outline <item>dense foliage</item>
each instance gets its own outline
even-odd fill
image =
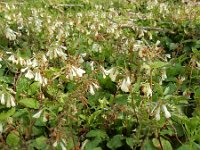
[[[200,46],[200,7],[198,2],[150,0],[67,0],[28,0],[22,1],[6,0],[0,2],[0,149],[42,149],[72,150],[141,149],[161,149],[168,150],[177,149],[181,150],[200,149]]]

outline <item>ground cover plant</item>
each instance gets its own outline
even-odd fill
[[[47,149],[68,150],[145,149],[177,150],[200,149],[200,36],[200,5],[197,1],[144,0],[135,1],[131,0],[57,0],[1,0],[0,5],[0,149],[14,149],[43,150]]]

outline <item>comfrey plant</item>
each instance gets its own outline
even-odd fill
[[[167,1],[118,1],[114,0],[108,1],[104,0],[100,1],[65,1],[61,0],[49,1],[0,2],[0,38],[0,149],[56,149],[60,150],[73,149],[89,150],[94,149],[180,149],[199,149],[200,145],[199,134],[199,100],[200,96],[199,79],[200,64],[199,45],[199,19],[198,2],[192,2],[188,3],[179,1],[175,2]]]

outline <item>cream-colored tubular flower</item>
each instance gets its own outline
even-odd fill
[[[7,28],[5,32],[5,35],[7,39],[11,40],[11,41],[16,39],[17,35],[16,37],[16,32],[9,28]]]
[[[166,70],[162,70],[161,73],[161,78],[163,82],[166,78],[167,80]]]
[[[115,82],[116,78],[119,73],[117,69],[116,71],[116,68],[111,68],[110,73],[109,75],[112,81]]]
[[[43,82],[43,80],[41,75],[40,72],[36,72],[35,75],[35,81],[38,81],[41,85]]]
[[[33,118],[37,118],[37,119],[42,115],[40,114],[44,111],[42,110],[40,110],[35,114],[34,113]]]
[[[6,103],[5,98],[5,94],[3,92],[0,97],[1,103],[3,105],[7,104]]]
[[[103,78],[105,79],[108,74],[109,76],[113,82],[115,81],[118,74],[119,73],[117,69],[115,68],[114,67],[108,70],[104,69],[101,65],[101,68],[103,72]]]
[[[171,117],[171,115],[169,111],[167,109],[166,105],[162,105],[162,109],[165,115],[165,116],[167,119]]]
[[[11,94],[10,97],[10,102],[12,107],[15,107],[16,106],[15,99]]]
[[[101,66],[101,68],[103,72],[103,78],[105,79],[107,75],[109,75],[112,69],[112,67],[110,70],[106,70],[105,68]]]
[[[33,79],[34,78],[34,74],[32,70],[28,69],[27,74],[26,72],[25,77],[29,79]]]
[[[11,56],[7,59],[13,63],[17,63],[15,62],[17,61],[14,55],[9,55]]]
[[[89,87],[89,91],[91,95],[95,95],[95,93],[93,85],[90,85]]]
[[[157,121],[160,120],[160,107],[158,107],[158,109],[156,111],[155,118]]]
[[[72,66],[71,72],[72,70],[72,76],[75,76],[82,77],[85,72],[86,71],[80,68],[75,68],[77,67]]]
[[[131,84],[130,77],[125,78],[127,79],[123,79],[121,86],[121,90],[124,92],[129,92],[129,89]]]
[[[95,89],[99,89],[99,86],[97,84],[93,83],[90,85],[89,86],[89,91],[91,95],[95,95]]]
[[[152,97],[152,92],[153,94],[151,87],[149,83],[145,83],[142,87],[142,90],[145,96],[148,98]]]

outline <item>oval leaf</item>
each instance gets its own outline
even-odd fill
[[[26,98],[19,101],[20,104],[25,106],[26,107],[35,109],[39,109],[39,103],[36,99],[30,98]]]

